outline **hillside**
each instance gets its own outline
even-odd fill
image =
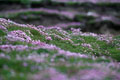
[[[72,28],[69,30],[64,30],[58,27],[48,27],[40,26],[42,25],[37,26],[26,24],[21,24],[8,20],[1,18],[0,19],[0,75],[0,80],[59,80],[111,80],[120,80],[120,64],[119,66],[120,58],[120,36],[115,36],[99,34],[91,33],[86,32],[86,33],[81,32],[81,30]]]

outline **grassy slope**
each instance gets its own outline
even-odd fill
[[[58,71],[61,72],[69,77],[74,76],[80,71],[85,70],[96,69],[104,71],[109,65],[109,64],[113,63],[113,66],[108,68],[110,69],[108,70],[114,71],[119,74],[120,68],[116,68],[117,64],[114,64],[120,61],[120,43],[120,36],[112,37],[112,39],[108,36],[103,35],[91,36],[90,33],[86,33],[86,34],[79,31],[65,31],[61,29],[50,29],[42,28],[32,29],[36,26],[30,25],[23,25],[26,27],[21,27],[21,25],[7,20],[1,19],[0,20],[0,26],[1,26],[5,27],[7,31],[0,29],[0,71],[1,77],[5,80],[24,80],[28,78],[29,78],[29,74],[35,74],[38,72],[43,71],[48,68],[54,68]],[[32,40],[30,41],[40,40],[41,42],[42,43],[38,45],[33,45],[32,42],[21,41],[17,40],[15,41],[11,41],[7,39],[7,35],[12,31],[17,31],[15,30],[20,30],[26,33],[26,35],[30,37]],[[28,48],[24,50],[20,51],[15,48],[16,49],[6,48],[2,49],[1,45],[5,45],[20,46],[18,45],[28,46]],[[50,49],[50,45],[47,46],[49,47],[44,47],[44,45],[40,45],[42,44],[43,41],[45,45],[46,44],[49,44],[56,45],[58,49]],[[74,54],[74,53],[87,56],[87,58],[74,56],[67,56]],[[111,75],[116,78],[116,75],[111,74],[104,77],[105,80],[109,80],[111,77]],[[60,54],[60,50],[64,50],[63,54]],[[47,39],[48,36],[52,38],[52,40]],[[31,59],[27,58],[31,55],[33,55]],[[45,34],[43,34],[39,31],[37,30],[40,30]],[[39,59],[43,59],[43,60],[39,62]],[[33,49],[30,47],[33,47],[37,49]],[[35,55],[36,59],[33,59]],[[41,56],[43,55],[45,56],[46,57]],[[46,56],[44,55],[48,55],[49,56]],[[67,39],[67,40],[64,39],[68,38]],[[24,36],[19,36],[22,37]],[[60,37],[55,37],[58,36]]]

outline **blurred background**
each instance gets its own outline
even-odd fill
[[[120,0],[0,0],[0,18],[4,18],[12,20],[18,23],[25,24],[32,24],[38,26],[38,25],[42,25],[46,27],[60,27],[66,30],[70,30],[72,28],[81,28],[81,31],[86,32],[91,32],[99,34],[104,34],[113,35],[119,35],[120,33]]]

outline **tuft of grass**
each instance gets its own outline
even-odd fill
[[[2,30],[0,28],[0,37],[5,36],[7,34]]]

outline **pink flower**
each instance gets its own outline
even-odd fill
[[[31,43],[35,45],[44,46],[46,44],[44,43],[39,40],[32,40]]]
[[[76,53],[68,51],[66,51],[59,49],[58,52],[58,54],[60,54],[70,57],[74,56],[72,57],[74,57],[87,58],[88,58],[88,56],[84,54]]]
[[[0,24],[0,29],[4,31],[8,31],[7,28],[1,25]]]
[[[43,25],[39,25],[39,26],[36,27],[38,28],[44,28],[44,26]]]
[[[13,50],[20,51],[27,50],[28,48],[28,46],[20,45],[0,45],[0,49],[4,51],[9,52]]]
[[[28,65],[25,61],[23,64],[24,67],[27,67]]]
[[[84,47],[92,48],[90,47],[93,47],[89,44],[84,43],[80,44]]]
[[[106,35],[100,35],[100,37],[99,35],[97,39],[101,41],[107,41],[105,42],[109,43],[114,39],[110,36]]]
[[[47,35],[46,40],[52,40],[52,39],[49,35],[48,37]]]
[[[20,30],[14,30],[16,31],[12,31],[7,34],[6,38],[10,41],[24,41],[22,42],[26,41],[24,42],[30,42],[31,40],[31,38],[27,35],[26,34],[26,33]]]

